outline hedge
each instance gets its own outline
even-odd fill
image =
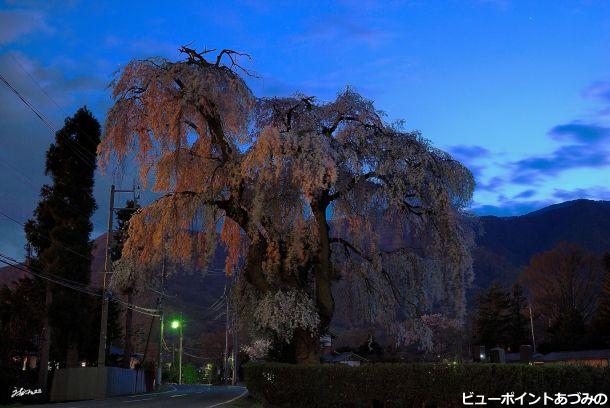
[[[567,394],[581,392],[610,394],[610,370],[585,366],[551,365],[542,366],[515,364],[508,365],[492,364],[398,364],[383,363],[351,367],[342,364],[312,365],[295,365],[272,363],[246,365],[246,384],[251,395],[262,402],[264,406],[277,407],[288,406],[299,407],[463,407],[461,394],[470,392],[488,397],[498,397],[512,391],[517,397],[527,392],[541,397],[545,391],[549,396],[559,392]],[[488,406],[500,405],[488,401]],[[528,406],[527,400],[523,405]]]

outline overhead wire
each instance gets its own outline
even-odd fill
[[[76,255],[84,259],[90,260],[94,258],[90,255],[88,256],[74,250],[62,244],[55,242],[57,244],[63,249]],[[0,210],[0,215],[1,215],[20,226],[25,227],[25,224],[19,221]],[[39,232],[36,232],[37,235],[49,242],[53,242],[51,238]]]
[[[51,282],[58,285],[65,287],[87,294],[99,297],[103,296],[98,291],[85,284],[54,275],[42,272],[28,265],[22,263],[0,252],[0,262],[4,264],[32,275]],[[110,293],[109,299],[139,313],[151,316],[159,316],[159,310],[142,307],[125,301]]]
[[[0,81],[20,99],[24,105],[29,108],[42,123],[54,134],[57,132],[56,128],[46,116],[38,109],[9,81],[0,72]],[[95,156],[84,148],[78,141],[68,138],[66,139],[73,144],[67,145],[78,158],[85,164],[95,170]],[[88,153],[92,157],[87,157]]]
[[[53,97],[47,92],[37,79],[33,76],[31,72],[24,67],[16,56],[14,52],[9,52],[9,54],[22,71],[27,75],[47,98],[66,116],[70,116],[66,114],[66,113]],[[93,141],[95,141],[95,138],[86,132],[76,123],[77,128],[86,136],[90,138]]]

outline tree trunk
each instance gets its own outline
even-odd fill
[[[48,373],[48,368],[50,351],[51,329],[49,322],[49,317],[50,307],[52,300],[52,293],[49,282],[46,282],[45,287],[45,305],[43,317],[43,322],[42,343],[40,351],[39,369],[38,378],[38,385],[43,391],[47,391]]]
[[[66,366],[69,368],[80,367],[79,358],[79,354],[78,343],[75,341],[71,341],[68,346],[67,354],[66,359]]]
[[[325,332],[332,319],[334,312],[335,305],[331,286],[332,272],[330,243],[329,228],[326,218],[326,210],[328,206],[327,196],[325,194],[323,197],[313,202],[311,206],[316,222],[320,244],[318,251],[318,261],[315,268],[316,302],[320,316],[320,331]]]
[[[295,350],[295,359],[298,364],[311,364],[320,362],[320,358],[319,354],[320,350],[318,337],[314,333],[300,329],[297,329],[294,334]]]
[[[124,345],[123,360],[122,364],[123,368],[130,368],[131,357],[133,348],[132,343],[132,330],[133,312],[131,308],[126,308],[125,330]],[[131,304],[133,303],[133,294],[131,290],[127,294],[127,302]]]

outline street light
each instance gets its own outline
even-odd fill
[[[178,329],[179,331],[179,360],[178,364],[179,372],[179,379],[178,384],[182,384],[182,366],[183,344],[183,324],[182,319],[175,319],[170,322],[170,327],[175,330]]]

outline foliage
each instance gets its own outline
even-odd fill
[[[267,363],[263,364],[250,364],[246,366],[246,382],[250,394],[263,402],[264,406],[281,406],[324,407],[347,406],[422,407],[427,406],[450,407],[462,407],[462,394],[471,392],[489,397],[498,397],[511,391],[517,396],[525,392],[540,396],[546,394],[587,392],[592,393],[610,393],[610,370],[580,366],[554,365],[550,366],[478,364],[369,364],[354,368],[341,364],[327,365],[294,365]]]
[[[521,345],[531,344],[531,337],[529,325],[529,320],[527,315],[529,311],[527,300],[525,296],[523,287],[517,283],[512,286],[511,291],[511,300],[509,310],[508,332],[510,337],[508,338],[511,351],[518,351]]]
[[[128,237],[128,231],[129,221],[135,211],[140,208],[135,200],[128,200],[124,208],[119,209],[116,213],[117,227],[113,237],[111,251],[111,260],[118,269],[124,268],[126,265],[120,263],[124,244]],[[133,310],[130,308],[125,308],[124,341],[122,366],[125,368],[130,368],[130,357],[133,352]],[[126,297],[127,302],[132,304],[136,285],[134,281],[135,277],[132,269],[114,275],[119,279],[112,278],[111,286],[120,290]],[[133,266],[128,264],[127,266]]]
[[[248,355],[251,360],[261,360],[267,357],[271,346],[271,341],[267,339],[255,339],[251,345],[242,346],[241,350]]]
[[[498,346],[503,344],[506,340],[510,308],[510,298],[508,292],[502,288],[499,284],[494,284],[488,289],[478,294],[476,300],[475,323],[475,336],[476,342],[489,348]]]
[[[184,384],[195,384],[200,383],[200,377],[197,369],[194,365],[190,364],[183,364],[182,371],[182,380]]]
[[[357,354],[368,359],[369,361],[374,360],[381,360],[383,357],[383,348],[374,338],[371,334],[368,339],[355,350]],[[344,351],[352,351],[348,347],[344,347]],[[338,348],[336,351],[340,353],[341,352]]]
[[[519,350],[520,345],[532,343],[528,333],[528,321],[525,314],[527,306],[522,287],[516,283],[510,290],[506,290],[498,284],[494,284],[488,289],[479,293],[476,302],[474,336],[476,342],[489,348],[500,346],[504,347],[514,352]]]
[[[602,263],[598,256],[576,245],[561,242],[550,250],[532,257],[529,265],[525,269],[520,279],[531,297],[532,307],[541,320],[548,323],[551,347],[556,350],[570,350],[589,347],[586,335],[586,326],[590,323],[596,308],[596,302],[603,273]]]
[[[139,162],[142,182],[152,181],[152,190],[166,194],[133,216],[124,252],[142,264],[140,282],[152,282],[162,253],[175,263],[190,262],[195,269],[209,263],[219,239],[227,251],[226,273],[240,273],[240,295],[254,302],[245,306],[251,313],[263,304],[262,329],[257,335],[273,336],[285,342],[294,339],[298,361],[316,361],[317,341],[311,340],[327,328],[335,312],[334,283],[343,279],[352,317],[392,327],[396,321],[408,319],[441,304],[455,317],[463,317],[465,289],[473,278],[469,248],[471,238],[462,221],[461,211],[470,199],[475,184],[469,171],[447,154],[435,148],[416,131],[404,131],[399,124],[387,124],[371,102],[349,88],[327,104],[302,95],[285,98],[256,98],[239,75],[230,68],[236,68],[237,53],[224,49],[212,63],[193,50],[182,47],[189,59],[175,63],[162,59],[134,60],[125,67],[113,83],[114,104],[107,116],[106,133],[100,149],[104,164],[116,156],[120,161],[135,156]],[[283,305],[272,300],[292,293],[303,308],[297,319],[278,320],[281,310],[266,308]],[[228,57],[232,65],[223,66],[223,57]]]
[[[12,402],[9,397],[14,386],[20,385],[31,387],[35,382],[32,377],[36,374],[35,370],[28,369],[24,371],[22,367],[22,357],[29,355],[36,355],[37,347],[37,337],[40,333],[43,311],[38,301],[44,293],[43,288],[38,281],[28,278],[22,278],[11,287],[5,285],[0,288],[0,404],[4,402]],[[30,397],[23,400],[29,400],[34,399]],[[13,357],[19,358],[14,361]]]
[[[602,289],[597,299],[597,307],[593,322],[593,329],[601,344],[598,345],[607,346],[610,342],[610,252],[605,252],[603,259],[603,263],[605,272]]]
[[[28,261],[33,267],[46,273],[83,284],[90,284],[92,242],[89,237],[93,227],[90,218],[96,206],[93,196],[94,174],[96,163],[96,150],[100,140],[100,125],[87,108],[80,108],[72,118],[67,118],[63,128],[56,133],[54,142],[47,151],[45,167],[45,173],[51,177],[52,184],[43,186],[41,190],[41,199],[34,213],[35,217],[26,223],[25,230],[29,246],[33,252],[33,256]],[[71,355],[78,357],[78,352],[90,339],[87,335],[90,321],[89,308],[92,299],[87,295],[64,287],[52,285],[52,301],[49,314],[56,360],[65,361],[69,349],[78,351]],[[44,310],[44,299],[39,299],[39,305]]]
[[[409,327],[410,329],[406,335],[409,340],[406,342],[416,345],[420,351],[424,352],[423,358],[428,361],[431,360],[437,360],[449,358],[453,359],[460,355],[463,336],[463,325],[460,320],[448,318],[440,313],[423,315],[417,322],[415,319]]]
[[[36,337],[40,332],[43,311],[38,300],[45,294],[40,283],[30,278],[21,278],[12,288],[5,285],[0,288],[0,336],[1,340],[0,353],[0,362],[6,363],[14,356],[23,356],[30,352],[35,352],[37,348],[35,342]]]
[[[522,274],[521,281],[531,296],[533,306],[537,312],[554,322],[558,320],[566,313],[573,310],[577,311],[585,321],[589,320],[595,308],[595,301],[602,274],[602,266],[598,257],[579,246],[561,242],[550,250],[534,256]]]

